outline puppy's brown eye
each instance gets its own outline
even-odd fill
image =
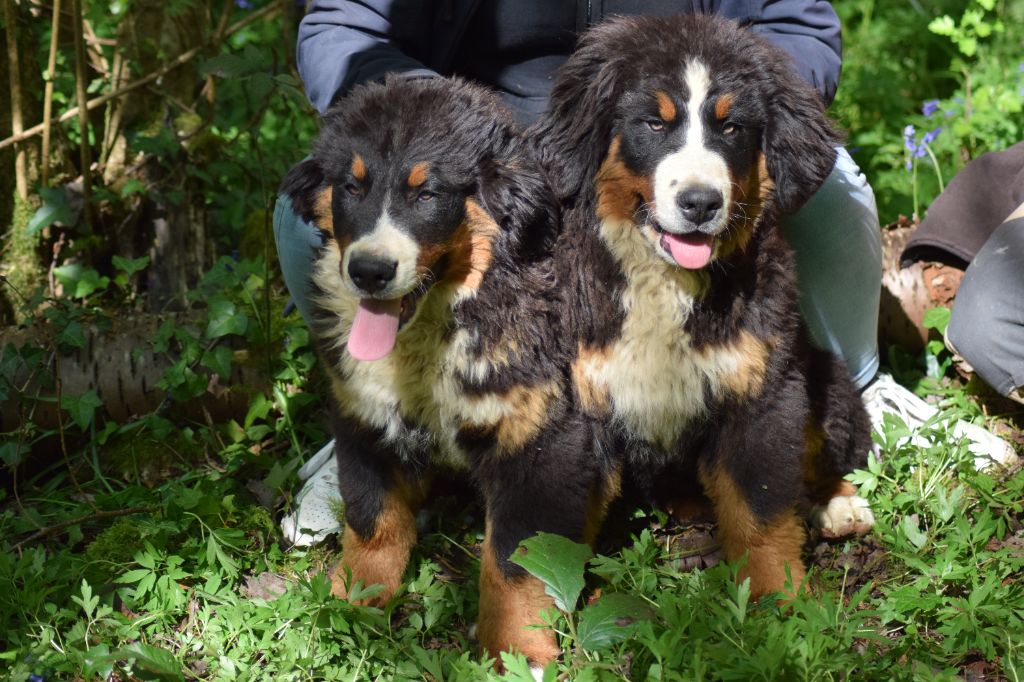
[[[343,187],[347,193],[352,196],[359,196],[363,193],[360,187],[352,183],[348,183]]]
[[[436,196],[436,194],[432,192],[424,190],[418,193],[416,197],[417,201],[422,202],[428,202],[433,200]]]
[[[646,123],[650,130],[656,132],[660,132],[665,129],[665,125],[663,122],[655,120],[647,120]]]

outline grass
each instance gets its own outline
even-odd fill
[[[436,498],[398,598],[385,610],[357,607],[331,597],[324,569],[338,556],[335,540],[308,551],[289,550],[282,545],[270,482],[290,486],[278,456],[262,455],[255,442],[269,443],[280,435],[256,422],[244,428],[180,429],[157,438],[117,433],[109,447],[150,459],[152,449],[180,444],[157,483],[137,474],[117,475],[87,460],[72,473],[61,461],[18,485],[19,498],[3,500],[0,563],[0,666],[11,679],[471,680],[493,677],[489,663],[479,659],[468,633],[475,616],[481,513],[463,495]],[[549,615],[562,634],[563,659],[544,673],[547,680],[961,679],[1020,679],[1024,671],[1024,592],[1019,580],[1024,562],[1024,477],[1005,471],[978,473],[964,447],[929,429],[930,447],[899,444],[904,427],[892,421],[883,440],[884,456],[854,476],[878,517],[874,532],[863,540],[807,546],[813,592],[782,608],[770,600],[752,603],[744,585],[734,584],[735,565],[685,571],[676,538],[685,532],[651,510],[634,512],[631,538],[586,561],[566,562],[560,550],[548,555],[549,567],[575,575],[586,589],[564,597],[566,611]],[[522,658],[507,657],[507,679],[530,680]],[[959,388],[946,386],[947,402],[977,410]],[[283,412],[267,409],[267,423],[282,422]]]

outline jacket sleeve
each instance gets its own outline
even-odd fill
[[[395,0],[313,0],[307,14],[301,21],[297,38],[297,65],[308,98],[322,114],[334,100],[357,84],[382,78],[385,74],[397,72],[415,76],[437,75],[403,50],[396,26],[396,19],[422,26],[423,17],[393,16]]]
[[[821,94],[826,106],[830,105],[835,96],[839,80],[841,64],[841,39],[839,18],[829,2],[822,0],[766,0],[760,4],[760,12],[752,12],[752,30],[762,34],[774,44],[788,53],[792,58],[795,69]]]

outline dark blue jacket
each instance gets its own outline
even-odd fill
[[[531,118],[544,109],[552,68],[565,60],[572,46],[575,34],[606,16],[617,14],[668,14],[684,12],[716,13],[750,26],[790,54],[797,70],[820,92],[826,104],[831,103],[837,87],[841,61],[840,24],[832,6],[824,0],[314,0],[300,26],[297,42],[298,67],[309,99],[320,112],[356,84],[382,78],[386,73],[399,72],[411,75],[456,74],[478,79],[497,88],[508,102]],[[484,9],[495,26],[483,24]],[[545,59],[545,50],[554,54]]]

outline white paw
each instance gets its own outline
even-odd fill
[[[825,538],[837,538],[852,535],[864,535],[874,526],[874,518],[867,500],[858,496],[834,496],[825,507],[818,507],[812,513],[812,520]]]
[[[544,670],[541,666],[531,665],[530,668],[531,675],[536,682],[542,682],[544,674]]]

